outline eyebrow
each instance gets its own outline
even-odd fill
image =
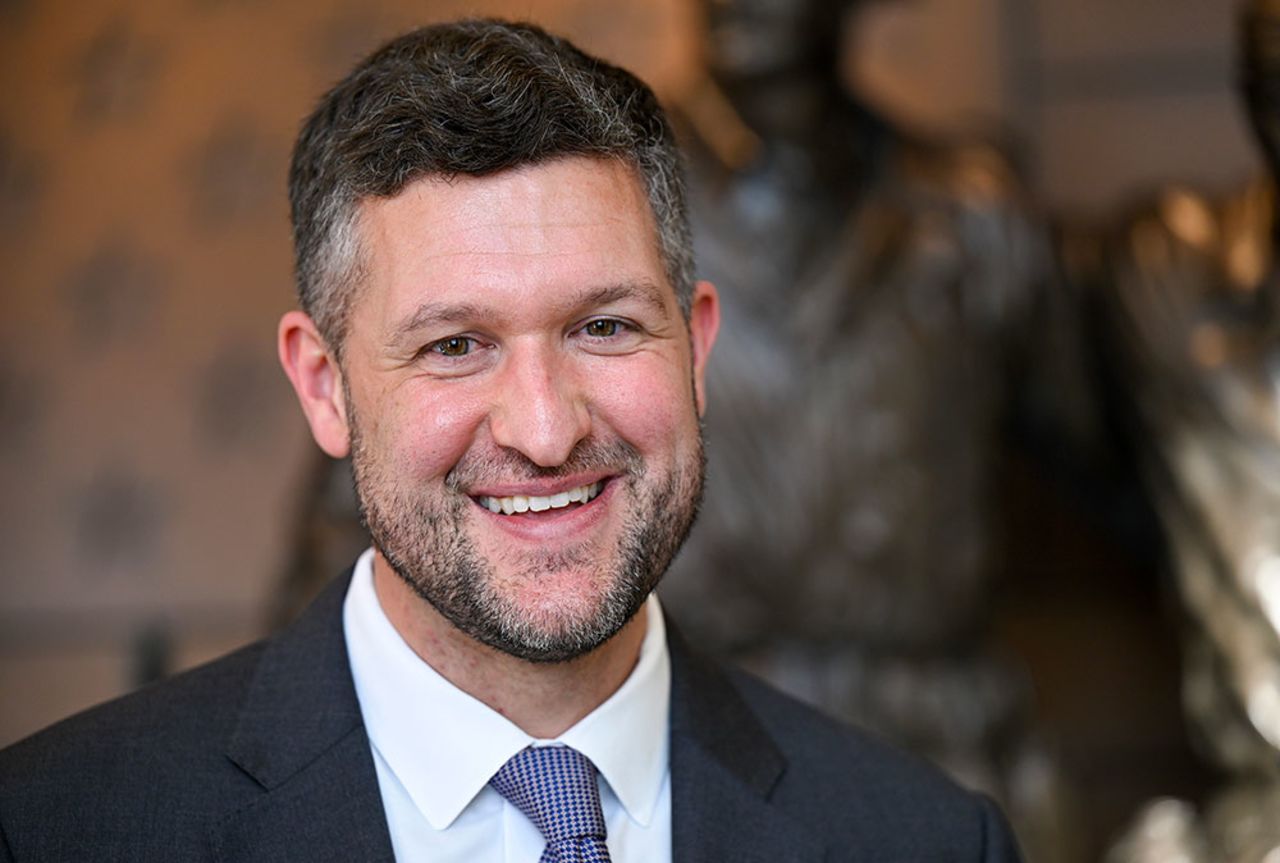
[[[423,302],[410,315],[394,328],[391,335],[391,344],[399,343],[423,328],[445,325],[466,325],[482,319],[500,316],[502,312],[493,307],[466,302],[455,303]],[[627,299],[637,299],[655,311],[664,315],[668,310],[662,287],[650,280],[614,284],[587,290],[571,298],[563,304],[565,311],[572,314]]]
[[[657,312],[666,314],[667,308],[662,287],[648,280],[636,282],[626,282],[587,291],[568,304],[573,310],[584,310],[628,299],[637,299]]]
[[[400,341],[425,327],[443,324],[460,324],[475,320],[485,314],[485,307],[469,303],[449,303],[425,302],[417,307],[414,313],[394,328],[391,339],[393,343]]]

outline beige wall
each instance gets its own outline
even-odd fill
[[[1021,144],[1034,188],[1053,208],[1097,213],[1155,185],[1178,180],[1221,192],[1238,186],[1258,168],[1235,89],[1234,45],[1237,3],[1230,0],[887,0],[868,5],[849,57],[850,78],[902,119],[929,129],[975,128],[1002,131]]]
[[[1125,191],[1180,179],[1217,190],[1239,185],[1257,166],[1235,90],[1234,51],[1236,4],[1227,0],[1040,0],[1023,28],[1034,53],[1021,62],[1028,85],[1017,118],[1029,132],[1035,148],[1035,180],[1045,196],[1061,206],[1092,208],[1113,203]]]

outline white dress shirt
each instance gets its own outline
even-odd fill
[[[547,842],[531,821],[486,783],[512,755],[531,744],[563,743],[583,753],[596,765],[611,858],[616,863],[669,863],[671,856],[670,781],[668,759],[668,707],[670,695],[670,664],[662,612],[655,595],[648,599],[647,628],[637,664],[622,686],[604,703],[553,741],[534,739],[486,705],[452,685],[412,651],[382,611],[373,584],[372,549],[358,559],[344,606],[344,629],[355,686],[372,749],[382,800],[397,862],[472,863],[537,863]]]

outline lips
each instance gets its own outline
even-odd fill
[[[584,504],[595,498],[603,487],[603,482],[598,481],[546,496],[530,495],[492,496],[480,496],[474,499],[482,506],[494,513],[510,515],[531,512],[540,512],[566,508],[576,504]]]

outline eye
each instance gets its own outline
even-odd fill
[[[432,343],[427,347],[427,351],[449,357],[460,357],[471,353],[474,347],[474,340],[464,336],[452,336]]]
[[[617,335],[624,325],[616,319],[604,318],[589,321],[583,328],[583,332],[588,336],[596,338],[609,338]]]
[[[413,356],[412,363],[416,371],[429,376],[440,378],[467,376],[484,370],[490,367],[497,354],[494,342],[481,334],[456,334],[423,343]]]

